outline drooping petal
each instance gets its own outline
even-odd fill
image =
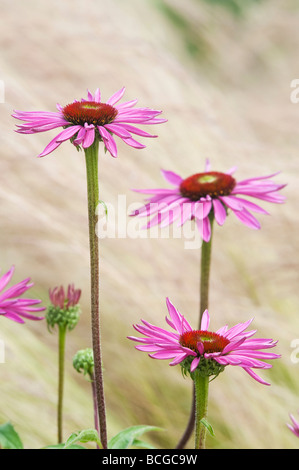
[[[98,135],[96,136],[94,127],[90,127],[84,128],[85,125],[90,126],[97,126],[101,139],[113,158],[117,156],[117,146],[112,134],[114,134],[121,138],[127,145],[136,149],[144,149],[145,145],[133,138],[131,134],[134,134],[148,138],[158,137],[134,126],[134,124],[156,125],[168,121],[165,119],[156,118],[162,111],[144,107],[136,108],[137,100],[128,101],[120,104],[118,103],[124,95],[125,86],[111,96],[106,103],[102,103],[100,89],[97,88],[94,95],[87,89],[87,99],[75,100],[64,107],[59,104],[55,104],[59,112],[36,111],[26,112],[15,110],[11,116],[24,122],[15,131],[21,134],[33,134],[39,132],[43,132],[54,129],[58,127],[75,129],[78,124],[81,128],[77,130],[78,134],[72,142],[77,146],[82,145],[83,149],[90,147]],[[73,137],[76,133],[74,135],[70,129],[67,134],[63,131],[54,138],[39,155],[39,157],[47,155],[56,149],[63,141]],[[88,106],[87,102],[98,104],[98,106]]]
[[[265,381],[249,368],[244,368],[246,367],[242,368],[254,379],[258,382],[264,385],[270,386],[271,384]]]
[[[139,142],[133,138],[131,137],[127,138],[124,138],[121,140],[125,141],[123,142],[130,146],[137,149],[141,149],[146,147],[145,145]]]
[[[262,384],[270,385],[259,377],[252,369],[269,369],[273,366],[263,361],[280,358],[280,355],[258,350],[277,344],[273,340],[262,338],[250,338],[255,331],[245,331],[253,319],[236,325],[229,329],[225,326],[217,330],[217,334],[208,331],[210,318],[207,310],[203,313],[200,330],[192,330],[190,325],[167,298],[167,306],[170,318],[166,317],[166,321],[177,333],[170,332],[150,324],[142,319],[143,325],[133,325],[135,329],[146,336],[145,338],[128,337],[134,341],[142,344],[136,348],[142,351],[151,353],[150,357],[157,359],[173,359],[169,365],[177,365],[189,357],[188,365],[181,366],[191,373],[200,367],[202,373],[207,362],[201,362],[203,358],[223,366],[231,366],[243,368],[249,375]],[[211,369],[207,369],[209,376]]]
[[[199,231],[204,242],[209,242],[211,238],[211,226],[210,222],[209,217],[204,218],[206,219],[196,219],[196,223]]]
[[[116,143],[112,135],[106,130],[104,126],[98,126],[98,129],[100,134],[103,139],[105,145],[107,149],[114,158],[118,157],[117,156],[117,148]]]
[[[220,200],[216,199],[213,199],[213,206],[215,219],[217,223],[221,226],[223,225],[226,219],[226,210]]]
[[[93,125],[91,126],[86,126],[86,132],[82,142],[82,146],[83,148],[87,148],[91,146],[93,144],[95,137],[95,129]]]
[[[19,323],[24,323],[24,319],[35,320],[40,320],[44,318],[31,314],[34,313],[44,311],[46,308],[39,306],[34,306],[41,303],[41,301],[37,299],[22,298],[21,296],[31,288],[34,284],[30,282],[30,278],[25,279],[5,290],[8,284],[11,280],[14,272],[14,265],[11,269],[0,278],[0,317],[2,316]]]
[[[197,367],[200,361],[200,357],[201,356],[197,357],[192,361],[190,368],[190,372],[194,372],[194,371]]]
[[[259,222],[250,212],[245,209],[244,209],[240,211],[239,210],[233,211],[235,215],[242,223],[246,225],[250,228],[255,229],[260,229],[261,227],[260,223]]]
[[[62,132],[59,134],[53,139],[52,140],[38,156],[38,157],[42,157],[47,155],[53,151],[61,145],[62,141],[59,141],[58,138],[64,133]]]

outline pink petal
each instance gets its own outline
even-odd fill
[[[254,372],[249,368],[243,368],[250,376],[258,382],[264,385],[266,385],[270,386],[271,384],[267,382],[262,379]]]
[[[95,92],[94,99],[94,101],[100,103],[101,101],[101,93],[99,88],[97,88]]]
[[[104,126],[98,126],[98,129],[100,134],[103,139],[105,145],[107,149],[114,158],[118,157],[117,156],[117,148],[116,143],[114,139],[110,133],[106,130]]]
[[[88,148],[89,147],[93,144],[95,136],[95,130],[94,126],[87,126],[86,129],[86,133],[82,143],[82,147],[84,148]]]
[[[114,124],[105,124],[105,128],[107,129],[118,136],[123,139],[132,137],[131,136],[131,135],[122,125]]]
[[[224,224],[226,217],[226,210],[221,202],[217,199],[213,199],[213,204],[215,219],[217,223],[221,226]]]
[[[42,157],[47,155],[53,151],[60,146],[62,142],[57,141],[57,140],[61,135],[63,133],[60,133],[52,140],[38,156],[38,157]]]
[[[202,238],[204,242],[209,242],[211,237],[211,228],[210,221],[208,217],[206,217],[206,218],[202,220],[200,219],[196,219],[197,226]]]
[[[181,354],[183,355],[179,355],[170,363],[169,364],[170,366],[174,366],[180,363],[189,356],[187,355],[189,354]]]
[[[184,333],[183,332],[182,323],[182,316],[170,301],[167,297],[166,299],[166,303],[171,319],[173,322],[175,326],[176,331],[180,334]]]
[[[123,127],[122,128],[134,134],[144,137],[153,138],[157,137],[157,135],[153,135],[140,129],[128,124],[127,124],[124,123],[119,125]]]
[[[233,210],[242,210],[243,208],[240,202],[235,198],[233,198],[229,196],[219,196],[219,199],[223,202],[224,202],[226,206]]]
[[[206,158],[205,167],[204,171],[206,172],[210,172],[211,170],[211,164],[208,158],[207,160]]]
[[[190,372],[194,372],[194,371],[197,367],[200,361],[200,357],[201,356],[197,357],[192,361],[190,368]]]
[[[268,212],[259,206],[255,204],[250,201],[243,199],[239,197],[230,196],[230,199],[234,198],[235,199],[241,204],[243,208],[254,211],[259,213],[268,215],[270,213]]]
[[[118,91],[111,96],[107,101],[106,103],[111,105],[112,106],[113,106],[121,99],[125,92],[125,87],[124,87]]]
[[[243,223],[250,228],[255,229],[260,229],[261,227],[259,221],[251,214],[245,209],[241,210],[243,211],[236,210],[238,211],[233,211],[236,217]]]
[[[0,291],[2,291],[7,285],[10,281],[13,275],[15,268],[13,265],[10,270],[2,276],[1,275],[0,282]]]
[[[75,126],[71,126],[62,131],[56,139],[56,142],[63,142],[69,139],[77,133],[81,128],[80,124]]]
[[[208,330],[210,321],[210,317],[207,308],[203,313],[201,321],[201,325],[200,329],[204,331],[206,331]]]
[[[175,186],[179,186],[183,180],[184,179],[177,174],[171,171],[161,170],[162,173],[165,179],[171,184]]]
[[[125,138],[121,140],[125,141],[123,142],[130,146],[138,149],[142,149],[146,147],[144,144],[142,144],[131,137],[129,138]]]

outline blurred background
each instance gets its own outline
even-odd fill
[[[237,164],[236,178],[241,179],[282,171],[274,180],[289,185],[282,191],[287,198],[285,205],[263,204],[271,216],[258,216],[263,229],[254,231],[244,226],[231,214],[223,227],[215,226],[211,274],[210,309],[212,329],[245,321],[253,317],[258,336],[279,340],[276,350],[283,358],[272,362],[273,368],[260,373],[272,386],[261,386],[239,368],[229,368],[210,385],[209,420],[216,434],[206,442],[209,448],[298,448],[299,441],[286,427],[290,411],[299,417],[299,364],[291,360],[291,341],[299,339],[298,263],[298,189],[299,105],[290,100],[292,80],[299,78],[299,3],[295,0],[128,0],[51,0],[1,0],[1,35],[0,79],[5,83],[5,102],[0,104],[1,135],[0,184],[0,229],[1,274],[15,264],[14,284],[28,276],[36,283],[29,293],[48,305],[48,288],[73,282],[82,292],[81,304],[83,312],[78,327],[67,336],[64,434],[93,426],[90,383],[72,369],[72,358],[76,351],[91,345],[89,303],[89,261],[85,167],[83,155],[68,142],[44,159],[36,158],[57,131],[27,136],[14,133],[16,122],[11,116],[13,110],[56,110],[56,102],[65,105],[100,87],[104,100],[125,85],[125,100],[139,98],[138,105],[162,110],[168,123],[146,129],[159,135],[158,139],[143,139],[146,149],[136,150],[118,140],[119,157],[114,159],[100,151],[100,194],[103,201],[116,201],[119,195],[126,195],[128,204],[142,202],[142,196],[131,192],[132,188],[168,187],[160,172],[162,168],[177,172],[186,177],[203,169],[207,157],[215,170],[224,171]],[[164,431],[147,434],[147,440],[158,448],[174,448],[190,416],[191,381],[183,378],[178,367],[169,367],[167,361],[154,361],[138,351],[126,337],[133,334],[132,324],[145,319],[164,328],[167,296],[195,327],[198,317],[200,249],[185,249],[184,239],[157,238],[103,238],[100,243],[102,335],[109,437],[131,425],[144,424],[160,426]],[[0,365],[0,423],[11,421],[21,436],[26,448],[38,448],[56,442],[57,352],[57,333],[48,333],[45,322],[17,324],[0,317],[0,339],[5,342],[5,363]]]

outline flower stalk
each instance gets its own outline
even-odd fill
[[[46,313],[46,319],[48,330],[51,333],[56,326],[58,327],[58,393],[57,416],[57,423],[58,443],[63,443],[63,410],[64,388],[65,362],[65,355],[66,333],[74,329],[78,323],[81,311],[80,307],[78,303],[81,295],[81,289],[74,289],[74,285],[69,285],[67,291],[64,290],[63,286],[48,290],[51,303],[48,307]]]
[[[74,285],[69,285],[66,292],[62,286],[49,290],[49,295],[51,303],[47,308],[46,319],[49,332],[52,332],[55,327],[58,326],[58,392],[57,415],[57,427],[58,441],[59,443],[63,442],[62,432],[63,424],[63,407],[65,360],[65,352],[66,332],[74,329],[78,323],[81,311],[80,307],[78,303],[81,295],[81,289],[75,289]]]
[[[205,241],[202,242],[201,253],[200,283],[200,298],[199,321],[199,327],[200,327],[202,319],[203,312],[208,309],[209,299],[209,284],[210,278],[211,256],[212,248],[213,228],[214,216],[210,214],[211,235],[209,241],[205,242]],[[196,410],[196,397],[195,382],[193,386],[192,402],[189,419],[185,431],[176,447],[179,449],[184,448],[192,433],[194,428],[195,418],[197,423]]]
[[[86,170],[87,180],[88,210],[89,232],[90,261],[91,297],[91,314],[92,336],[92,343],[94,358],[94,376],[100,428],[100,436],[103,448],[107,448],[107,439],[106,416],[103,377],[100,327],[99,298],[99,251],[98,238],[96,232],[97,218],[97,207],[99,200],[98,173],[98,150],[99,144],[97,139],[91,146],[85,149]]]
[[[94,366],[93,351],[90,347],[77,352],[73,358],[73,366],[79,373],[83,372],[84,375],[88,375],[91,384],[93,405],[94,417],[94,426],[99,436],[100,435],[99,418],[98,414],[97,395],[94,377]],[[97,443],[97,448],[100,448]]]
[[[93,372],[89,374],[90,382],[91,382],[92,394],[93,403],[94,419],[94,426],[100,436],[99,416],[98,413],[97,394],[95,382],[94,373]]]
[[[58,336],[58,399],[57,416],[58,438],[58,443],[63,443],[63,406],[64,384],[65,357],[65,353],[66,333],[67,329],[66,325],[59,325]]]
[[[205,449],[206,432],[207,430],[206,426],[204,423],[207,417],[208,403],[209,376],[202,376],[197,370],[193,375],[193,379],[195,391],[195,449]]]
[[[210,238],[208,242],[203,241],[201,251],[201,262],[200,285],[200,303],[199,322],[200,326],[203,313],[209,306],[209,285],[210,277],[211,257],[212,243],[213,227],[214,215],[209,216],[211,228],[211,234]]]

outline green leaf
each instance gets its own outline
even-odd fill
[[[64,443],[60,443],[62,444],[56,444],[47,446],[42,449],[64,449],[66,448]],[[67,449],[86,449],[85,447],[78,445],[74,444],[67,447]]]
[[[146,442],[138,439],[134,439],[132,446],[141,448],[146,449],[155,449],[155,447],[149,443]]]
[[[108,209],[106,203],[102,200],[98,200],[98,206],[100,203],[103,207],[105,212],[106,220],[108,219]]]
[[[86,443],[87,442],[96,442],[101,449],[102,447],[101,442],[98,435],[97,431],[94,429],[86,429],[88,430],[84,430],[77,432],[72,433],[70,437],[67,440],[64,445],[65,450],[66,449],[78,442]]]
[[[157,427],[146,425],[136,425],[138,426],[133,426],[125,429],[117,434],[113,437],[111,439],[108,444],[108,449],[128,449],[130,446],[135,445],[139,447],[140,442],[141,443],[146,446],[150,445],[138,440],[139,436],[146,432],[157,430],[161,430],[162,429]],[[152,447],[147,447],[150,448]]]
[[[214,437],[215,435],[213,428],[209,422],[204,418],[203,417],[200,421],[207,429],[210,434],[210,435]]]
[[[23,444],[19,436],[10,422],[8,422],[0,426],[0,448],[5,449],[23,449]]]

